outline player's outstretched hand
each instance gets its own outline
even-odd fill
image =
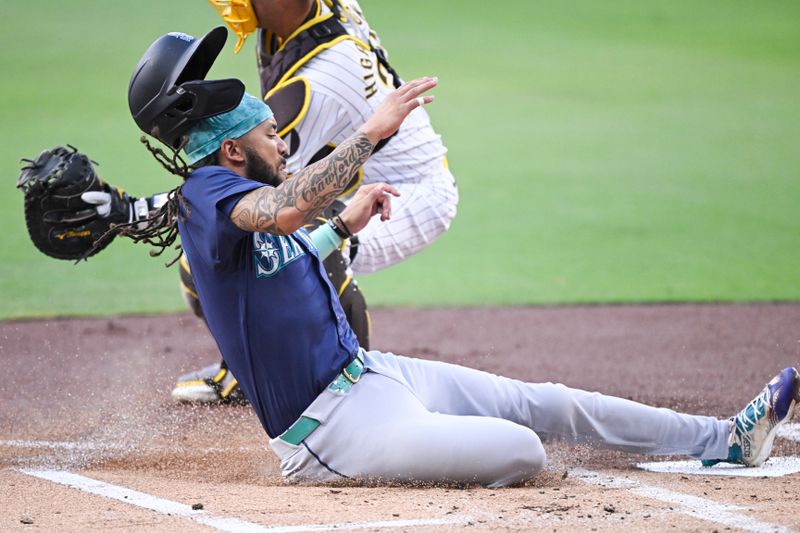
[[[437,86],[439,78],[431,77],[423,77],[404,84],[387,96],[375,112],[361,128],[371,142],[375,144],[381,140],[390,136],[398,129],[404,120],[412,110],[435,100],[433,95],[422,96],[425,92]]]
[[[382,222],[388,220],[391,216],[391,195],[396,196],[400,195],[399,191],[387,183],[375,183],[361,186],[340,216],[352,233],[357,233],[367,225],[372,216],[380,213]]]

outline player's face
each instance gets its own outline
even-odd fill
[[[274,22],[279,15],[288,12],[302,14],[300,15],[308,14],[314,4],[314,0],[251,0],[251,4],[258,23],[258,27],[269,29],[270,21]]]
[[[245,157],[245,175],[250,179],[274,186],[280,185],[286,178],[286,157],[288,153],[288,147],[277,134],[277,125],[274,118],[270,118],[252,130],[242,138]]]

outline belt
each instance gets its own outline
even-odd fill
[[[357,354],[352,362],[347,365],[334,379],[327,388],[333,391],[340,394],[347,394],[355,383],[359,381],[364,369],[364,364]],[[300,418],[278,437],[282,440],[293,445],[298,445],[304,440],[320,425],[319,421],[313,418],[305,416],[300,416]]]

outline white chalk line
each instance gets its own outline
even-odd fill
[[[573,469],[569,473],[580,480],[593,485],[626,490],[638,496],[659,501],[670,504],[673,510],[699,519],[758,533],[792,532],[791,528],[762,521],[739,512],[743,507],[734,505],[724,504],[707,499],[672,491],[658,486],[645,484],[628,478],[615,476],[583,469]]]
[[[260,532],[279,533],[296,533],[307,532],[353,530],[383,528],[400,528],[465,524],[471,520],[468,516],[455,516],[439,519],[413,519],[360,522],[349,522],[330,524],[310,524],[290,526],[267,526],[235,518],[215,516],[201,510],[194,510],[188,505],[161,498],[66,471],[25,469],[17,469],[22,473],[92,494],[109,498],[134,506],[150,510],[173,517],[185,518],[218,530],[230,533]]]
[[[392,528],[455,524],[469,522],[469,517],[452,517],[447,519],[397,520],[354,523],[305,525],[295,526],[265,526],[231,518],[213,517],[201,511],[194,511],[187,505],[169,501],[67,472],[39,470],[20,469],[21,472],[85,491],[174,516],[181,516],[223,531],[264,531],[286,533],[297,533],[307,531],[326,531],[347,529]],[[792,531],[788,528],[765,522],[737,513],[742,507],[723,504],[626,479],[581,469],[572,470],[572,475],[588,483],[615,488],[624,488],[640,496],[678,505],[679,512],[701,519],[756,532]],[[34,449],[69,450],[132,450],[128,447],[89,442],[2,440],[0,446]],[[738,474],[728,473],[728,469],[717,467],[696,472],[708,475],[750,475],[758,477],[784,475],[796,472],[794,465],[795,457],[785,458],[774,458],[759,469],[741,470]],[[800,442],[800,423],[784,424],[778,431],[778,437]],[[261,448],[243,448],[191,448],[191,450],[201,452],[260,451]],[[698,469],[699,461],[684,461],[687,470]],[[678,472],[663,464],[661,472]],[[69,477],[84,480],[79,483],[63,481]],[[157,450],[183,448],[166,446],[151,448]],[[143,502],[162,505],[166,511]],[[767,466],[776,467],[769,471],[762,471]],[[791,461],[791,468],[781,463]],[[110,487],[102,492],[98,487]],[[59,477],[60,481],[47,476]],[[642,467],[648,463],[636,465]]]
[[[89,451],[98,449],[98,445],[93,442],[44,441],[42,440],[37,441],[19,440],[4,440],[0,442],[0,446],[33,449],[66,450]],[[121,449],[121,446],[104,445],[103,449]]]
[[[0,440],[0,447],[11,447],[29,449],[63,450],[72,451],[103,451],[152,452],[161,452],[168,451],[202,453],[258,452],[265,451],[267,447],[210,447],[200,448],[192,446],[174,445],[139,447],[127,445],[109,443],[83,442],[35,440]]]
[[[742,466],[723,463],[718,464],[713,467],[703,467],[698,460],[644,462],[636,465],[640,469],[658,473],[713,476],[754,477],[779,477],[794,474],[800,472],[800,457],[792,456],[785,457],[772,457],[765,463],[757,468],[750,468]],[[800,442],[800,423],[788,423],[778,428],[777,437]]]
[[[468,523],[472,518],[464,516],[456,516],[451,518],[441,519],[417,519],[395,520],[377,521],[356,523],[350,522],[335,524],[303,525],[293,526],[277,526],[267,527],[265,530],[271,533],[301,533],[306,532],[352,530],[387,528],[399,528],[452,525],[459,525]]]
[[[791,456],[772,457],[762,465],[754,468],[726,463],[720,463],[712,467],[704,467],[698,459],[679,461],[663,461],[639,463],[635,467],[648,471],[658,473],[707,476],[750,477],[782,477],[800,472],[800,457]]]
[[[267,526],[234,518],[215,516],[201,510],[192,510],[190,506],[65,471],[18,469],[19,472],[92,494],[105,497],[134,506],[151,510],[169,516],[188,519],[224,532],[236,533],[251,532],[292,533],[345,530],[416,527],[464,524],[472,520],[466,516],[455,516],[439,519],[414,519],[361,522],[349,522],[330,524],[309,524],[290,526]],[[725,504],[643,483],[630,479],[582,469],[574,469],[570,471],[571,476],[593,485],[609,488],[626,490],[637,496],[669,503],[673,510],[699,519],[758,533],[791,532],[789,528],[759,520],[740,513],[741,506]]]
[[[777,436],[782,438],[795,441],[800,442],[800,423],[788,423],[778,428]]]

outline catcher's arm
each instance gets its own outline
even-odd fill
[[[27,228],[33,244],[44,254],[58,259],[77,260],[93,255],[107,246],[113,239],[114,234],[106,234],[112,225],[132,222],[146,218],[152,209],[156,209],[166,201],[166,193],[140,199],[129,196],[122,190],[105,183],[97,174],[91,160],[70,145],[43,151],[35,160],[23,159],[26,164],[22,168],[17,184],[24,194],[24,210]]]
[[[80,198],[87,204],[94,205],[98,216],[102,218],[107,218],[117,212],[124,211],[128,218],[124,222],[132,222],[143,221],[165,204],[168,199],[168,192],[158,193],[148,197],[137,199],[126,194],[124,190],[108,185],[112,192],[96,191],[84,192]],[[127,199],[127,203],[116,202],[114,193]]]

